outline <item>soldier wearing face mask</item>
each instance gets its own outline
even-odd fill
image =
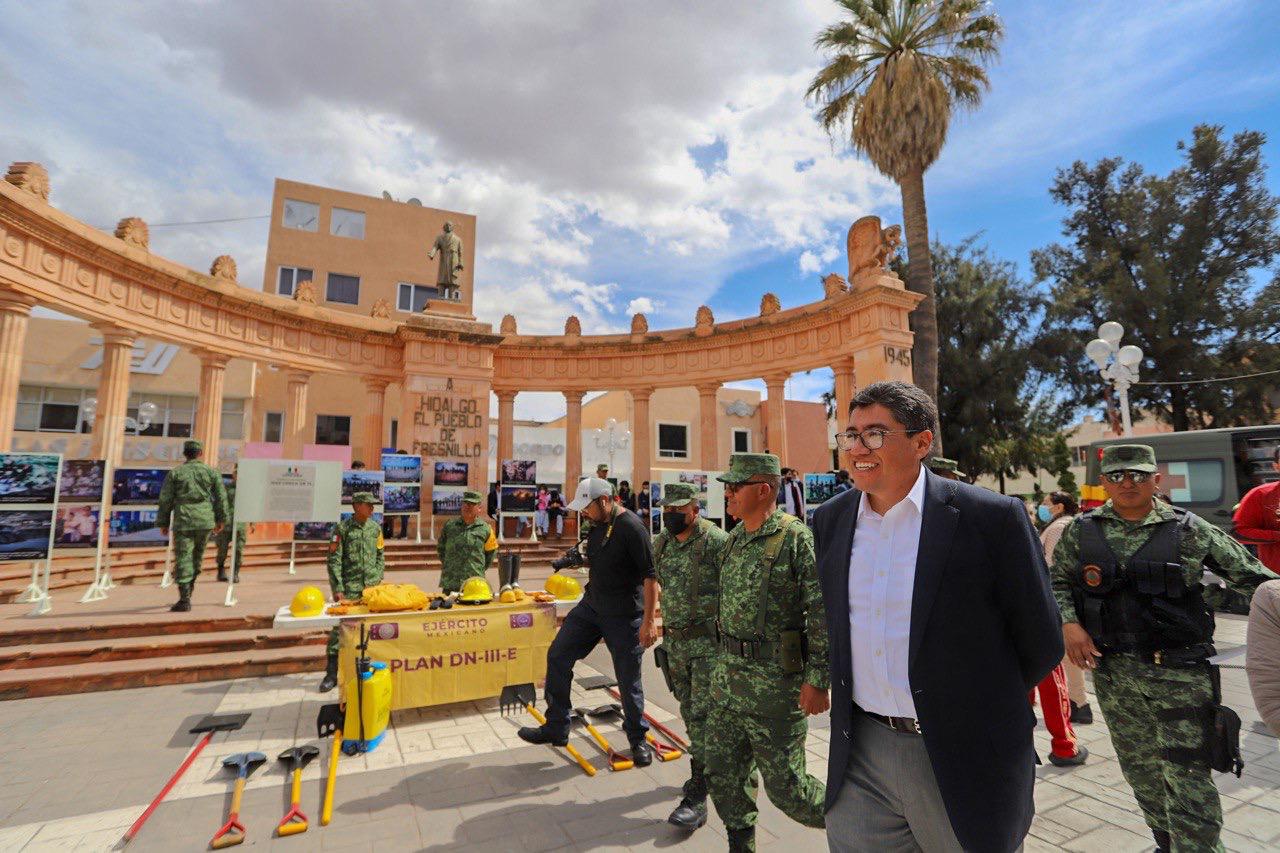
[[[682,799],[667,822],[689,830],[700,828],[707,820],[705,765],[705,727],[709,704],[709,679],[715,648],[715,622],[719,590],[719,564],[729,535],[710,521],[699,517],[699,503],[695,486],[687,483],[666,483],[661,504],[664,530],[655,538],[654,557],[660,587],[664,623],[662,644],[653,652],[669,687],[680,703],[680,712],[689,735],[691,759],[691,777],[684,785]]]

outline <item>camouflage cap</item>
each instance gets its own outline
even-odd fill
[[[1154,450],[1151,446],[1138,444],[1121,444],[1108,446],[1103,449],[1101,459],[1101,473],[1106,474],[1124,470],[1152,473],[1158,472]]]
[[[467,490],[463,492],[462,503],[479,504],[483,501],[483,497],[478,491]]]
[[[371,506],[375,505],[377,501],[372,493],[368,492],[356,492],[352,498],[352,505],[361,504],[366,504]]]
[[[935,471],[939,471],[958,472],[958,461],[942,457],[932,457],[927,464],[929,468]]]
[[[692,483],[669,483],[664,485],[662,498],[660,502],[660,506],[683,507],[697,500],[698,490]]]
[[[597,470],[603,469],[607,470],[609,469],[609,465],[605,463],[599,463],[596,467]]]
[[[721,482],[733,484],[748,481],[751,477],[760,475],[781,476],[780,460],[776,455],[764,453],[735,453],[730,456],[729,470],[715,479]]]
[[[199,440],[191,439],[187,439],[182,446],[183,453],[198,453],[203,451],[203,445]]]

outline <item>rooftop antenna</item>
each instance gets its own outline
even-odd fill
[[[407,204],[414,206],[421,207],[422,203],[418,198],[414,197],[408,199]]]
[[[382,192],[382,199],[390,201],[395,201],[391,195],[388,191],[384,190]]]

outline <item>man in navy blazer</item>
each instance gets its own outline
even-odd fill
[[[835,496],[815,511],[814,534],[828,624],[831,668],[831,733],[826,805],[828,840],[832,851],[940,850],[1013,851],[1022,844],[1034,814],[1034,717],[1027,695],[1063,657],[1063,638],[1043,553],[1021,500],[937,476],[921,465],[930,452],[937,423],[937,408],[921,388],[902,382],[880,382],[866,387],[851,400],[847,430],[836,439],[857,488]]]

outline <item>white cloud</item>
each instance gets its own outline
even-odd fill
[[[639,313],[647,315],[653,313],[656,309],[655,303],[647,297],[638,297],[631,300],[628,304],[625,313],[630,316]]]

